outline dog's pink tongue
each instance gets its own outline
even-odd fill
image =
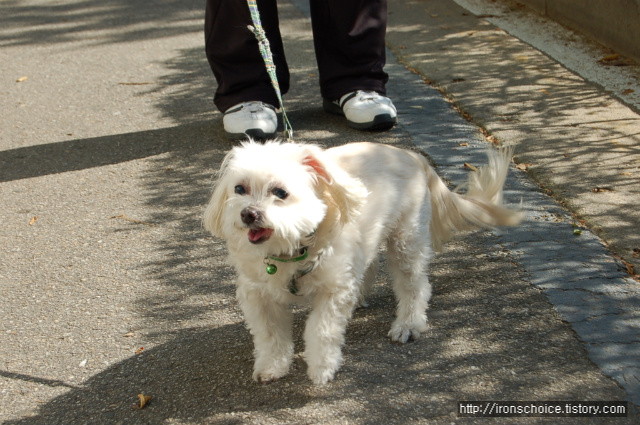
[[[260,240],[261,239],[270,237],[273,231],[273,229],[262,228],[257,230],[251,229],[248,233],[248,237],[250,241],[255,242]]]

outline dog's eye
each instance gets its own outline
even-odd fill
[[[281,188],[276,188],[272,190],[273,195],[274,195],[278,198],[283,200],[287,198],[289,196],[288,192]]]
[[[247,193],[245,187],[242,185],[236,185],[234,189],[235,193],[241,195],[243,195]]]

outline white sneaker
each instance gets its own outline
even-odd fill
[[[360,91],[360,90],[343,95],[338,101],[330,101],[324,98],[323,105],[324,110],[328,112],[345,116],[350,127],[362,130],[384,130],[389,129],[395,125],[397,121],[397,112],[395,107],[390,99],[372,91]]]
[[[278,121],[274,106],[258,101],[250,101],[238,104],[228,109],[223,116],[223,124],[226,136],[230,139],[234,140],[241,139],[248,137],[261,140],[274,138],[277,130]]]

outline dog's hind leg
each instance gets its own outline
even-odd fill
[[[432,256],[429,231],[428,227],[421,224],[417,224],[410,229],[399,229],[390,235],[387,246],[387,255],[389,267],[393,280],[393,287],[397,302],[396,318],[388,335],[394,341],[404,343],[412,339],[416,339],[427,330],[427,323],[426,312],[431,294],[431,287],[426,273],[429,262]]]
[[[258,381],[270,381],[282,377],[288,373],[294,352],[294,346],[292,336],[292,315],[287,306],[274,300],[267,299],[268,295],[256,289],[248,289],[248,285],[238,285],[237,296],[245,318],[246,323],[253,337],[255,350],[254,352],[255,358],[253,378]]]
[[[373,285],[374,285],[378,270],[379,266],[378,260],[377,256],[368,267],[364,276],[363,281],[359,288],[357,308],[365,308],[369,307],[367,300],[367,296],[371,293]]]

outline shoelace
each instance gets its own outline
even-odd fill
[[[382,97],[381,95],[376,92],[370,91],[358,91],[358,99],[361,101],[365,101],[369,100],[376,101]]]
[[[252,102],[246,102],[244,106],[248,111],[252,113],[256,112],[260,112],[264,110],[266,105],[262,102],[254,101],[250,101]]]
[[[357,90],[359,91],[353,92],[338,100],[334,102],[341,107],[343,107],[349,101],[353,99],[357,99],[359,101],[365,101],[370,100],[377,103],[383,96],[374,91],[369,91]]]

